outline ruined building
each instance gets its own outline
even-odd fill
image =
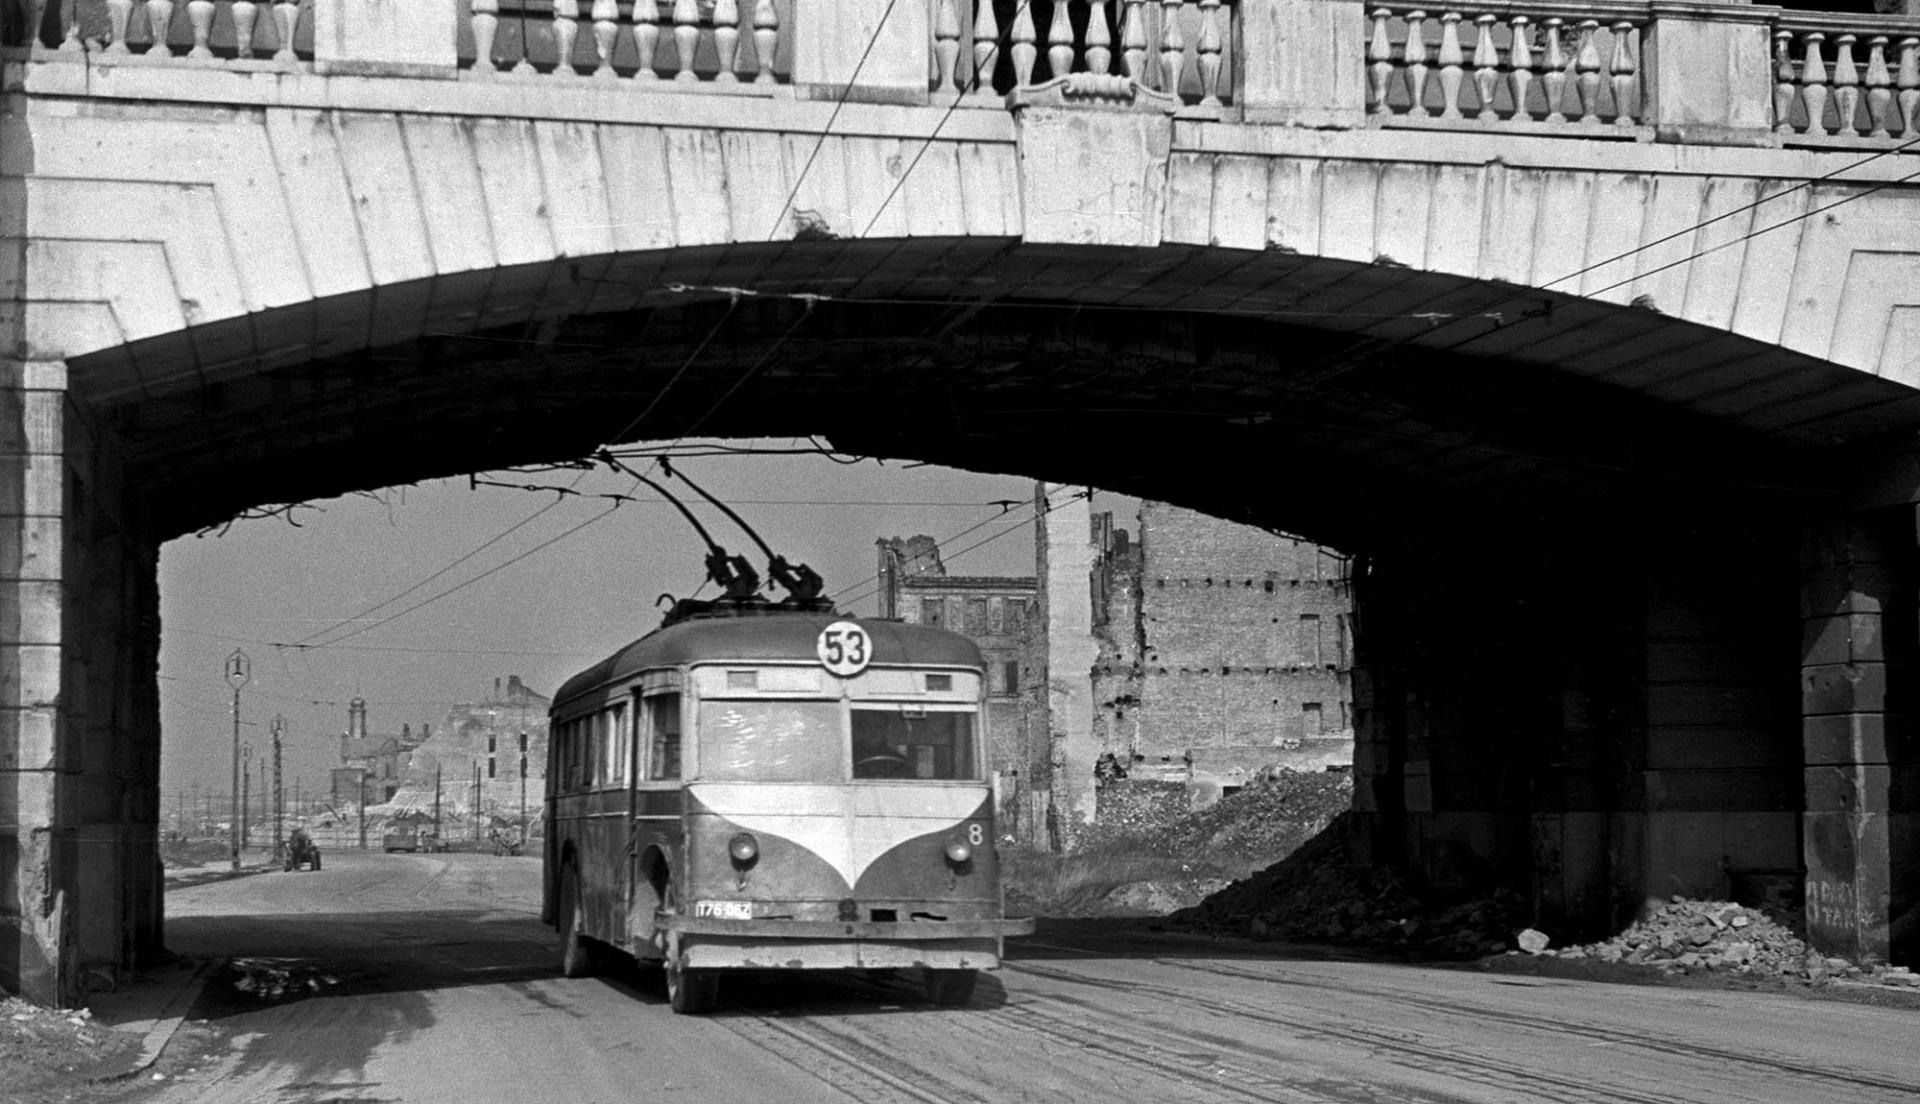
[[[989,665],[990,762],[998,780],[1002,826],[1030,842],[1058,841],[1097,815],[1096,766],[1104,757],[1131,777],[1186,782],[1204,799],[1274,767],[1316,770],[1353,761],[1351,601],[1346,557],[1317,545],[1153,501],[1141,505],[1135,539],[1072,487],[1036,486],[1035,578],[949,576],[932,537],[879,541],[880,615],[956,628],[980,643]]]
[[[417,738],[409,725],[403,724],[399,734],[377,734],[369,732],[367,702],[357,696],[349,704],[349,724],[340,739],[340,767],[333,770],[330,788],[336,803],[377,804],[390,800],[398,789],[412,752],[430,737],[430,727],[423,724]]]
[[[918,624],[943,625],[973,639],[981,648],[987,667],[989,761],[995,770],[1012,777],[1030,776],[1036,763],[1045,764],[1046,744],[1029,739],[1023,698],[1028,686],[1021,666],[1035,606],[1036,584],[1032,577],[965,576],[948,575],[936,542],[931,536],[877,540],[880,616]]]
[[[438,782],[444,811],[474,823],[469,814],[477,811],[483,821],[518,822],[523,809],[536,826],[544,797],[550,699],[526,686],[518,676],[493,679],[491,691],[480,700],[453,705],[431,740],[420,743],[404,770],[404,783],[393,798],[393,805],[408,809],[431,809]],[[523,754],[525,765],[524,788],[521,767]]]

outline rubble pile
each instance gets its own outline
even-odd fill
[[[1520,899],[1508,893],[1458,902],[1427,903],[1408,890],[1390,871],[1359,871],[1348,864],[1345,849],[1345,814],[1331,820],[1327,828],[1282,861],[1233,884],[1191,908],[1170,915],[1172,926],[1265,938],[1398,946],[1432,957],[1473,957],[1508,950],[1523,918]]]
[[[1123,848],[1131,852],[1161,855],[1188,862],[1231,866],[1266,862],[1288,854],[1315,835],[1351,805],[1352,779],[1349,771],[1331,771],[1307,773],[1279,770],[1261,782],[1243,787],[1205,808],[1188,811],[1185,787],[1178,783],[1115,781],[1101,788],[1099,818],[1077,839],[1077,850]]]
[[[1920,977],[1905,967],[1862,967],[1842,958],[1825,956],[1809,947],[1791,929],[1763,911],[1729,902],[1687,899],[1676,895],[1665,905],[1608,940],[1551,950],[1541,935],[1538,947],[1522,946],[1531,953],[1567,959],[1586,959],[1651,967],[1670,974],[1705,971],[1801,979],[1815,983],[1843,979],[1857,979],[1897,986],[1920,987]]]
[[[0,998],[0,1100],[36,1101],[71,1098],[73,1081],[109,1076],[120,1070],[138,1050],[139,1039],[95,1024],[89,1011],[45,1009],[14,997]]]

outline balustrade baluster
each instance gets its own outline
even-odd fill
[[[1513,104],[1512,118],[1526,120],[1532,117],[1527,101],[1535,63],[1531,47],[1529,29],[1530,19],[1522,14],[1511,17],[1508,82]]]
[[[1182,96],[1181,85],[1185,60],[1185,40],[1178,21],[1183,0],[1161,0],[1162,16],[1162,33],[1160,47],[1160,57],[1162,76],[1161,91],[1176,97]]]
[[[188,0],[187,11],[193,43],[187,54],[189,58],[202,58],[209,59],[214,56],[210,46],[210,36],[215,10],[214,0]]]
[[[999,29],[993,7],[993,0],[975,0],[976,8],[973,49],[974,55],[974,94],[985,98],[993,93],[994,71],[997,65],[999,54]]]
[[[127,43],[128,30],[131,23],[135,0],[107,0],[110,42],[104,52],[110,55],[122,55],[131,53]]]
[[[954,81],[959,48],[960,27],[954,0],[939,0],[935,13],[933,32],[934,36],[935,91],[945,92],[957,88]]]
[[[1201,84],[1202,97],[1199,103],[1203,106],[1219,106],[1222,102],[1219,93],[1222,65],[1223,42],[1219,26],[1219,11],[1222,0],[1199,0],[1200,21],[1200,34],[1196,45],[1197,63]]]
[[[1423,27],[1426,13],[1420,9],[1406,13],[1406,37],[1403,49],[1403,63],[1406,70],[1411,101],[1410,116],[1422,117],[1432,114],[1426,106],[1425,97],[1428,68],[1426,64],[1427,52]]]
[[[1147,40],[1144,11],[1146,0],[1122,0],[1123,6],[1122,35],[1122,54],[1127,76],[1143,87],[1148,86],[1147,57]]]
[[[1018,3],[1011,32],[1011,46],[1010,53],[1013,64],[1015,87],[1031,86],[1034,65],[1038,55],[1037,34],[1031,12],[1031,3],[1025,0]]]
[[[1443,12],[1441,41],[1437,57],[1440,67],[1438,76],[1442,94],[1442,108],[1439,115],[1444,118],[1460,118],[1462,114],[1459,101],[1459,95],[1464,76],[1464,54],[1459,37],[1458,25],[1463,16],[1457,11]]]
[[[1912,138],[1920,128],[1920,37],[1909,37],[1901,39],[1899,68],[1896,79],[1898,90],[1897,99],[1902,126],[1902,138]]]
[[[1561,34],[1564,21],[1561,17],[1550,17],[1543,21],[1546,33],[1546,46],[1541,77],[1545,92],[1547,112],[1544,121],[1551,123],[1565,122],[1564,106],[1569,62],[1565,54]]]
[[[496,72],[499,68],[493,57],[493,48],[497,31],[498,17],[498,0],[470,0],[470,24],[475,44],[474,70],[485,73]]]
[[[1598,20],[1587,19],[1579,23],[1580,43],[1575,58],[1576,82],[1582,112],[1580,123],[1595,124],[1599,123],[1598,108],[1601,64],[1597,45],[1594,40],[1599,27]]]
[[[597,62],[593,75],[596,79],[611,80],[617,76],[612,64],[618,38],[618,0],[592,0],[588,16],[592,22],[594,52]]]
[[[274,0],[273,13],[275,27],[278,37],[274,60],[284,62],[292,62],[298,60],[295,48],[295,36],[299,15],[299,0]]]
[[[1797,70],[1790,54],[1792,31],[1784,29],[1774,31],[1774,106],[1777,134],[1791,134],[1794,130],[1791,121],[1792,110],[1798,97],[1796,83]]]
[[[1369,108],[1371,113],[1383,115],[1389,113],[1388,86],[1393,70],[1393,50],[1388,26],[1391,15],[1389,8],[1374,8],[1371,14],[1373,25],[1369,47]]]
[[[1479,102],[1476,118],[1483,120],[1497,119],[1493,104],[1498,81],[1498,54],[1493,41],[1492,27],[1496,20],[1495,15],[1484,13],[1475,18],[1477,31],[1474,52],[1474,83]]]
[[[691,83],[699,80],[694,66],[700,31],[700,14],[698,0],[674,0],[672,9],[673,29],[672,35],[676,51],[676,82]]]
[[[1101,76],[1112,72],[1111,32],[1107,20],[1107,0],[1089,0],[1088,7],[1089,13],[1085,36],[1085,60],[1087,71]]]
[[[1618,21],[1611,25],[1613,45],[1609,67],[1616,125],[1629,127],[1635,124],[1634,104],[1637,79],[1637,64],[1632,48],[1633,25],[1625,21]]]
[[[1869,52],[1865,75],[1866,99],[1871,126],[1870,137],[1883,138],[1890,136],[1891,110],[1893,97],[1891,86],[1892,78],[1887,64],[1886,49],[1889,39],[1884,35],[1875,35],[1869,39],[1868,48]]]
[[[161,58],[170,58],[174,56],[168,42],[168,36],[174,10],[174,0],[147,0],[146,9],[152,41],[146,56]]]
[[[1070,17],[1069,0],[1054,0],[1049,24],[1047,57],[1049,65],[1049,78],[1063,77],[1071,73],[1074,54],[1074,40]]]
[[[578,32],[578,0],[552,0],[552,17],[556,48],[556,62],[554,73],[558,76],[578,76],[572,62]],[[526,61],[531,64],[530,56]]]
[[[69,3],[66,8],[66,30],[58,49],[62,52],[84,52],[87,45],[80,39],[80,19],[76,3]],[[41,25],[36,21],[35,26]]]
[[[1825,135],[1827,131],[1825,120],[1825,109],[1829,93],[1827,71],[1821,49],[1825,36],[1824,32],[1812,31],[1803,36],[1804,52],[1801,70],[1801,95],[1807,114],[1806,134]]]
[[[717,69],[714,79],[716,83],[737,83],[735,68],[738,56],[739,16],[737,0],[713,0],[712,12],[713,36],[717,60]]]
[[[638,52],[639,68],[634,76],[639,80],[651,80],[658,79],[657,61],[661,34],[659,9],[657,0],[633,0],[632,11],[633,24],[632,33]]]
[[[235,40],[237,53],[240,58],[252,58],[254,54],[253,38],[256,30],[258,10],[256,0],[234,0],[231,7],[235,31]]]
[[[753,24],[757,72],[755,84],[772,84],[776,82],[774,67],[778,38],[778,12],[772,0],[757,0]]]
[[[1833,71],[1834,99],[1837,113],[1838,133],[1844,136],[1858,136],[1857,117],[1860,77],[1853,53],[1853,47],[1858,37],[1851,33],[1842,33],[1836,37],[1836,57]]]

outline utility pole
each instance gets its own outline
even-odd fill
[[[276,714],[271,724],[272,749],[273,839],[273,860],[279,862],[284,856],[283,832],[284,812],[284,792],[282,786],[282,741],[285,725],[284,716]]]
[[[472,817],[473,837],[476,841],[481,838],[480,829],[481,799],[481,769],[477,757],[474,763]]]
[[[250,680],[250,662],[244,652],[237,648],[225,661],[225,677],[233,691],[232,707],[231,810],[238,805],[240,793],[240,691]],[[230,816],[229,824],[231,868],[237,872],[240,867],[240,838],[234,819]]]
[[[241,772],[241,788],[239,818],[239,850],[244,851],[248,845],[250,834],[249,827],[250,795],[252,768],[252,749],[250,743],[242,743],[241,748],[242,767]]]
[[[444,846],[445,838],[442,828],[442,766],[436,761],[435,782],[434,817],[434,832],[437,841]]]
[[[526,809],[527,757],[527,735],[523,730],[519,735],[519,808],[520,842],[523,848],[527,844],[528,832]]]
[[[358,841],[359,849],[363,851],[367,850],[366,804],[367,768],[361,767],[359,775],[359,781],[358,806],[359,810],[358,823]]]

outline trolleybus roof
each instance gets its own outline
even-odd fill
[[[887,620],[858,618],[819,612],[770,612],[744,615],[706,617],[678,622],[645,635],[566,681],[554,695],[555,704],[602,685],[630,677],[642,671],[700,662],[816,661],[815,643],[822,629],[836,621],[855,620],[871,637],[874,665],[917,665],[983,668],[982,654],[974,641],[946,629]]]

